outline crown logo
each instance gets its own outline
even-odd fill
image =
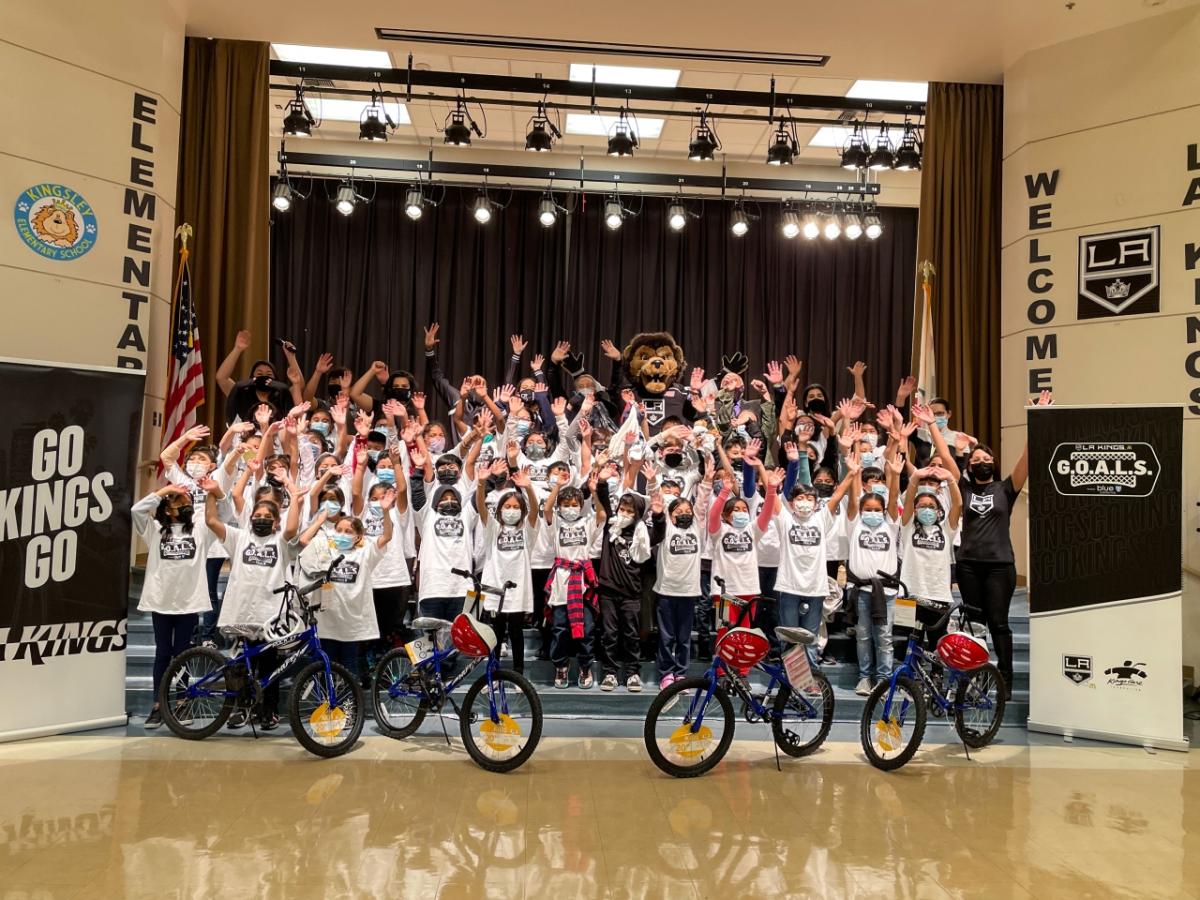
[[[1131,289],[1128,283],[1119,278],[1105,286],[1105,291],[1107,299],[1114,300],[1124,299],[1129,297]]]
[[[54,208],[64,212],[70,213],[74,211],[74,207],[69,202],[59,198],[55,198],[51,204]]]

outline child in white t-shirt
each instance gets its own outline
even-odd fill
[[[914,472],[907,488],[900,540],[905,549],[900,577],[913,596],[949,604],[953,601],[951,589],[951,570],[954,541],[959,529],[962,506],[962,497],[956,481],[946,469],[930,467]],[[950,499],[949,510],[944,509],[939,494],[939,488],[933,483],[948,486]]]

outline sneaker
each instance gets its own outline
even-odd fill
[[[626,687],[629,692],[640,692],[644,689],[639,675],[630,675],[626,682]]]
[[[669,673],[662,676],[660,680],[660,691],[665,691],[676,679],[676,675]]]
[[[504,659],[508,659],[512,657],[512,652],[508,643],[506,642],[501,646],[500,658]]]
[[[249,716],[245,709],[238,708],[233,711],[228,720],[226,727],[231,730],[243,727],[247,724]]]
[[[162,725],[162,716],[159,708],[156,704],[144,721],[143,727],[147,730],[156,729]]]
[[[190,708],[186,702],[180,701],[175,705],[174,717],[179,724],[185,726],[193,724],[194,720]]]
[[[601,683],[600,688],[602,691],[609,692],[614,691],[618,685],[617,680],[615,675],[610,673],[605,675]]]
[[[269,713],[262,716],[259,726],[260,730],[265,731],[271,731],[277,728],[280,723],[280,719],[277,713]]]
[[[593,674],[590,669],[581,672],[578,682],[578,688],[585,690],[591,689],[595,683]]]
[[[553,683],[555,688],[564,689],[568,687],[569,681],[569,668],[555,668],[555,674]]]
[[[869,678],[861,678],[858,682],[854,692],[860,696],[869,696],[872,689],[872,685]]]
[[[836,658],[828,655],[822,655],[819,659],[819,665],[824,666],[831,666],[839,664]]]
[[[535,659],[542,661],[549,661],[550,658],[548,652],[542,649],[536,650]]]

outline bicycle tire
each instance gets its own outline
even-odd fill
[[[381,734],[394,739],[404,739],[414,734],[425,718],[428,708],[428,699],[422,696],[410,720],[400,726],[396,724],[398,714],[381,705],[391,699],[388,691],[396,679],[389,679],[387,684],[380,685],[380,677],[385,675],[395,662],[400,664],[398,668],[410,672],[414,669],[404,648],[395,648],[380,658],[373,673],[371,694],[372,710],[377,729]]]
[[[350,671],[339,663],[330,662],[330,670],[335,679],[335,691],[337,691],[337,680],[341,680],[350,690],[349,702],[342,702],[336,707],[345,713],[349,721],[349,725],[342,725],[336,735],[337,743],[323,743],[316,739],[305,730],[305,721],[315,716],[316,712],[311,713],[306,717],[301,708],[301,703],[304,698],[310,681],[320,697],[324,694],[324,661],[318,660],[303,668],[293,681],[289,703],[290,720],[293,733],[300,745],[314,755],[325,758],[337,757],[347,752],[357,741],[363,728],[365,711],[363,691]]]
[[[483,693],[488,681],[486,673],[473,683],[466,694],[460,712],[460,731],[465,747],[475,763],[485,770],[496,773],[510,772],[524,764],[534,752],[540,740],[543,724],[543,716],[540,698],[531,682],[523,675],[512,670],[500,669],[493,672],[493,680],[509,682],[515,685],[529,701],[531,719],[528,740],[518,753],[508,759],[498,760],[486,754],[476,741],[474,725],[490,717],[490,704]],[[481,696],[484,696],[484,708],[474,718],[470,712]]]
[[[781,751],[794,758],[801,758],[814,752],[823,744],[832,727],[834,712],[834,692],[828,680],[821,672],[813,671],[813,678],[818,686],[822,705],[820,722],[816,735],[808,741],[801,743],[789,736],[795,733],[787,731],[787,722],[782,718],[794,692],[789,684],[783,684],[777,692],[773,706],[773,715],[771,721],[773,739]]]
[[[665,773],[678,778],[696,777],[709,771],[721,761],[728,751],[733,739],[735,723],[733,706],[726,691],[719,686],[713,689],[712,699],[716,701],[723,717],[723,732],[713,753],[693,766],[681,766],[666,758],[658,745],[655,733],[658,718],[667,706],[677,699],[683,701],[678,695],[687,691],[708,691],[710,682],[706,676],[694,676],[676,681],[666,690],[659,693],[652,702],[648,711],[644,731],[644,740],[651,759],[658,768]]]
[[[225,673],[229,661],[216,650],[205,647],[194,647],[186,650],[171,661],[161,681],[157,700],[163,721],[171,732],[179,737],[190,740],[201,740],[219,731],[233,711],[234,699],[228,696],[223,697],[221,704],[207,725],[197,728],[179,719],[178,714],[181,704],[193,702],[184,697],[173,697],[171,686],[184,670],[193,666],[202,658],[211,665],[209,671],[222,670],[221,681],[212,683],[215,690],[225,691]],[[192,671],[192,676],[208,674]]]
[[[861,743],[869,762],[875,767],[884,771],[893,771],[906,765],[915,754],[923,739],[927,718],[927,706],[922,690],[912,679],[906,676],[899,676],[896,680],[896,694],[892,697],[895,703],[901,690],[908,694],[912,708],[909,712],[913,717],[913,733],[901,752],[895,757],[885,758],[876,751],[872,735],[875,724],[874,709],[881,706],[891,686],[890,679],[882,681],[875,686],[868,697],[861,720],[860,735]]]
[[[954,720],[955,729],[963,743],[971,749],[982,749],[993,741],[1002,723],[1006,702],[1005,680],[996,666],[990,663],[986,664],[970,672],[968,677],[960,679],[955,693]],[[983,676],[990,678],[994,688],[994,715],[987,729],[981,732],[966,725],[964,718],[964,708],[968,701],[968,692],[976,678]]]

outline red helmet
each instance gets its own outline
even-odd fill
[[[494,630],[488,625],[481,623],[471,615],[463,613],[457,616],[451,626],[451,637],[456,649],[465,656],[472,657],[484,657],[490,654],[497,642]]]
[[[964,632],[952,632],[939,639],[937,646],[937,653],[944,664],[953,669],[961,671],[971,671],[989,662],[989,652],[983,640]]]
[[[719,657],[731,667],[739,669],[747,668],[756,664],[765,657],[770,648],[769,641],[762,630],[739,627],[731,629],[717,642],[716,649]]]

